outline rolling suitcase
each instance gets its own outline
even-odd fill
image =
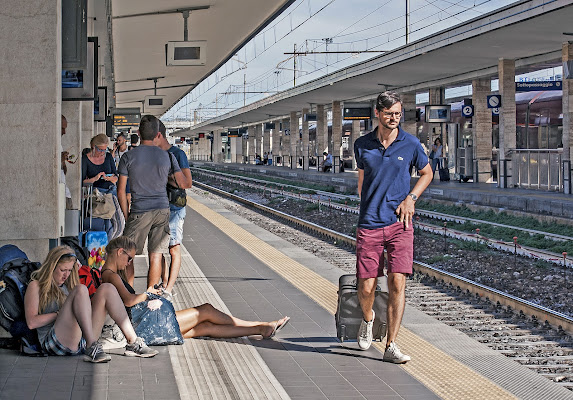
[[[445,159],[441,159],[439,165],[439,173],[440,181],[450,181],[450,175],[449,170],[445,164]]]
[[[82,246],[88,249],[88,267],[99,269],[100,271],[105,262],[105,248],[108,243],[108,236],[106,231],[98,230],[92,230],[92,216],[93,200],[92,193],[93,187],[90,185],[84,188],[84,200],[82,203],[82,214],[79,241]],[[89,227],[84,231],[84,220],[89,222]]]
[[[337,331],[337,336],[341,342],[348,340],[356,341],[359,328],[363,319],[363,315],[360,307],[357,292],[357,280],[356,276],[352,274],[342,275],[339,280],[338,301],[337,310],[335,315],[335,319]],[[386,335],[386,315],[388,296],[387,276],[378,277],[378,284],[376,288],[374,305],[375,317],[373,327],[373,340],[377,339],[381,341]]]

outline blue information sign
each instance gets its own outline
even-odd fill
[[[472,105],[464,105],[462,108],[462,115],[467,118],[472,117],[474,114],[474,106]]]
[[[562,90],[562,81],[537,81],[535,82],[516,82],[516,92],[539,91]]]
[[[501,107],[501,96],[499,95],[488,95],[487,98],[487,104],[488,108],[497,108]]]

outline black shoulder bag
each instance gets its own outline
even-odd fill
[[[186,207],[187,197],[186,190],[180,188],[174,176],[174,180],[177,186],[176,188],[168,183],[167,186],[167,194],[170,205],[171,204],[178,207]],[[171,170],[174,173],[173,155],[169,152],[168,153],[170,158],[171,166]]]

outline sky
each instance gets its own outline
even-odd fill
[[[182,120],[193,120],[194,114],[198,115],[197,123],[224,114],[273,94],[321,77],[327,74],[382,54],[374,51],[388,51],[406,44],[406,0],[296,0],[289,8],[242,48],[225,64],[197,86],[185,97],[162,116],[163,121]],[[409,0],[409,43],[515,2],[511,0]],[[329,54],[300,54],[295,56],[284,53],[293,53],[296,45],[297,53],[316,52],[329,52]]]

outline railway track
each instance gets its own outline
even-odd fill
[[[358,196],[341,195],[329,192],[308,189],[293,185],[269,182],[264,180],[197,168],[193,168],[195,174],[201,176],[210,176],[234,184],[238,184],[263,193],[276,194],[302,200],[350,213],[358,214],[359,210],[358,206],[345,204],[344,202],[357,203]],[[421,229],[434,233],[443,234],[453,238],[485,244],[496,249],[569,267],[573,267],[573,258],[567,258],[567,253],[560,254],[515,243],[498,240],[481,235],[477,232],[466,232],[449,228],[444,231],[444,227],[425,220],[418,224]],[[507,228],[522,232],[526,235],[541,235],[545,238],[560,242],[567,241],[573,241],[572,237],[545,232],[501,224],[493,222],[445,214],[421,209],[417,209],[416,214],[436,221],[453,222],[459,224],[489,225],[501,228]]]
[[[415,273],[408,285],[407,294],[408,303],[512,358],[561,385],[573,391],[573,319],[567,316],[450,273],[416,262],[414,266]],[[195,181],[198,187],[223,198],[230,199],[247,207],[233,206],[243,214],[253,213],[249,218],[269,230],[288,239],[295,238],[295,243],[312,251],[318,256],[348,272],[354,272],[354,238],[241,197]],[[296,233],[285,233],[285,224],[296,229]],[[271,218],[262,217],[258,212]]]

